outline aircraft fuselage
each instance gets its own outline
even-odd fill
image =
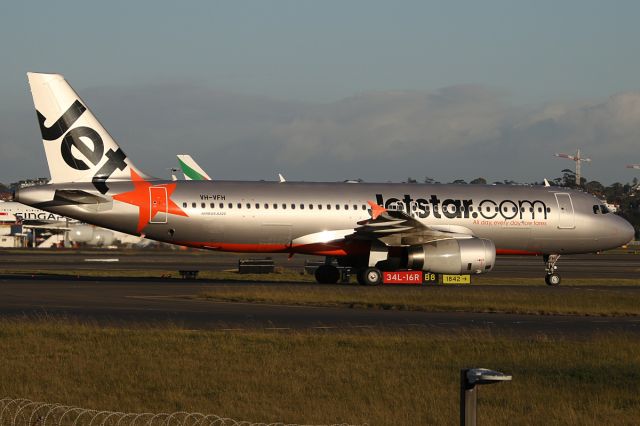
[[[113,182],[108,195],[103,195],[90,184],[47,185],[23,189],[17,193],[18,200],[59,214],[120,231],[170,243],[217,250],[244,252],[298,252],[339,255],[349,254],[350,247],[332,245],[308,247],[295,241],[307,235],[325,231],[352,230],[358,222],[370,218],[369,199],[390,210],[402,210],[426,225],[438,228],[465,229],[475,236],[492,240],[500,254],[584,253],[616,248],[633,238],[631,226],[621,218],[602,209],[602,202],[587,193],[557,187],[497,185],[298,183],[215,181],[145,181],[144,185],[130,182]],[[96,196],[64,201],[64,192],[72,190]],[[351,250],[359,250],[360,246],[352,245]]]

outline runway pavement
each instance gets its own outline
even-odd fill
[[[241,303],[222,303],[193,298],[194,295],[220,285],[243,285],[235,283],[199,283],[168,280],[61,279],[0,276],[0,317],[57,317],[120,326],[147,325],[154,326],[170,324],[188,328],[229,330],[256,329],[351,329],[375,328],[420,330],[426,332],[437,330],[488,330],[492,332],[523,336],[546,334],[569,336],[587,336],[595,332],[627,332],[640,335],[640,317],[607,317],[549,316],[447,312],[440,313],[288,306]],[[640,287],[619,287],[633,297],[640,299]],[[554,289],[565,293],[567,298],[575,288]],[[289,287],[293,284],[270,284]],[[423,288],[428,292],[434,288]]]
[[[216,270],[232,269],[237,268],[239,258],[266,257],[262,255],[224,253],[196,250],[125,250],[121,251],[99,250],[34,250],[24,251],[0,250],[0,272],[6,268],[26,270],[51,269],[62,270],[76,269],[133,270],[177,270],[181,269]],[[633,254],[620,251],[600,254],[562,256],[557,265],[562,276],[568,278],[640,278],[640,254]],[[498,256],[495,267],[489,276],[502,277],[544,277],[544,264],[541,257],[533,256]],[[323,258],[301,255],[297,255],[290,259],[286,254],[269,255],[275,260],[277,266],[302,270],[306,259],[318,260]]]

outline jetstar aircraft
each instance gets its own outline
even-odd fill
[[[627,221],[609,212],[603,202],[588,194],[559,187],[342,183],[183,181],[169,181],[153,178],[137,169],[61,75],[29,73],[28,76],[52,179],[48,185],[19,189],[15,198],[22,203],[103,227],[160,241],[212,250],[268,253],[300,253],[336,257],[339,264],[354,268],[361,284],[377,285],[383,280],[381,271],[416,270],[453,274],[483,274],[494,268],[496,253],[543,255],[546,263],[546,282],[552,286],[560,283],[555,264],[561,254],[593,252],[617,247],[633,239],[634,230]],[[328,263],[317,269],[316,277],[319,282],[337,282],[339,273]]]

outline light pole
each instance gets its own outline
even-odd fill
[[[511,381],[513,376],[496,371],[483,368],[473,368],[469,369],[461,369],[460,399],[460,426],[476,426],[477,416],[477,385],[492,384],[505,381]]]

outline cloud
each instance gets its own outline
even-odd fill
[[[335,102],[319,104],[286,101],[214,90],[194,85],[150,86],[145,87],[93,88],[81,91],[83,98],[138,166],[158,176],[168,176],[167,168],[176,166],[175,153],[190,153],[216,179],[275,179],[279,171],[291,180],[338,180],[361,177],[368,181],[400,181],[410,176],[419,179],[429,176],[444,181],[482,176],[490,180],[534,181],[557,176],[573,164],[551,157],[556,152],[572,152],[579,146],[594,161],[582,170],[586,177],[607,183],[630,180],[634,175],[623,167],[627,162],[640,162],[637,146],[640,139],[640,92],[624,92],[602,100],[575,102],[556,102],[538,106],[518,106],[511,103],[508,94],[498,89],[475,85],[452,86],[433,91],[386,91],[361,93]],[[15,179],[45,173],[35,172],[33,151],[41,148],[32,111],[13,111],[0,117],[0,133],[5,174]]]

